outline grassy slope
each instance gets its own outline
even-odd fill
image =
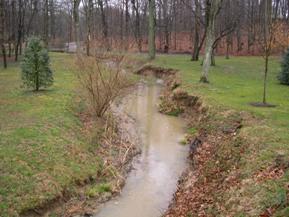
[[[240,169],[244,182],[241,187],[227,192],[229,198],[235,197],[232,207],[227,208],[234,213],[254,216],[258,215],[268,207],[277,207],[278,211],[275,216],[288,216],[288,207],[286,194],[288,190],[289,175],[288,171],[279,179],[267,180],[256,184],[253,180],[255,174],[273,164],[279,154],[283,154],[289,163],[289,128],[289,87],[279,85],[276,79],[279,69],[279,61],[276,57],[271,59],[268,86],[268,102],[279,106],[275,108],[256,108],[247,104],[251,102],[257,102],[262,100],[263,66],[263,62],[262,58],[256,57],[232,57],[229,61],[222,57],[217,57],[217,66],[212,68],[210,75],[211,84],[199,84],[199,80],[201,68],[200,62],[191,62],[189,56],[179,55],[161,55],[153,63],[163,67],[179,69],[181,78],[183,82],[183,88],[196,95],[200,95],[205,103],[213,109],[223,111],[227,109],[250,112],[259,119],[258,123],[248,123],[241,131],[242,136],[246,137],[251,144],[243,157]]]
[[[93,153],[89,151],[92,148],[82,139],[81,132],[81,122],[76,118],[71,109],[71,100],[73,96],[76,84],[73,74],[69,69],[74,57],[64,54],[52,54],[52,68],[55,74],[54,76],[55,80],[54,86],[45,91],[37,93],[21,89],[20,69],[18,64],[10,65],[7,70],[0,69],[0,180],[0,216],[13,216],[22,211],[33,207],[53,198],[58,195],[73,183],[83,180],[90,176],[94,176],[99,169],[98,165],[99,161]]]

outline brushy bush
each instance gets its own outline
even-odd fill
[[[78,69],[77,71],[77,75],[79,82],[81,85],[82,99],[85,100],[88,106],[89,110],[93,112],[97,117],[102,117],[109,108],[114,99],[120,95],[123,89],[127,87],[131,84],[127,77],[126,73],[122,69],[121,64],[124,58],[115,58],[113,61],[104,59],[105,58],[100,59],[96,57],[78,56],[76,63]]]
[[[29,87],[27,88],[32,88],[36,91],[37,91],[42,87],[48,87],[52,85],[53,83],[53,75],[52,71],[49,66],[50,65],[50,61],[47,49],[44,47],[44,43],[38,38],[37,37],[33,37],[28,40],[28,45],[26,49],[25,50],[24,55],[21,66],[22,70],[22,78],[24,86]]]
[[[283,58],[281,65],[281,71],[278,77],[278,81],[279,80],[281,84],[285,85],[289,85],[289,49],[288,49]]]

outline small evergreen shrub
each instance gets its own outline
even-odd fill
[[[289,49],[288,49],[283,58],[281,65],[281,71],[278,77],[278,81],[279,80],[281,84],[288,85],[289,85]]]
[[[28,88],[32,88],[36,91],[37,91],[42,87],[48,87],[52,85],[53,83],[53,74],[49,66],[50,65],[50,61],[47,49],[45,49],[44,44],[39,38],[35,37],[28,39],[28,45],[26,49],[25,50],[23,60],[21,65],[22,73],[22,78],[24,86]]]

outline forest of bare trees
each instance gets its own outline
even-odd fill
[[[18,60],[18,56],[22,54],[23,47],[28,37],[34,35],[40,36],[50,49],[59,50],[65,50],[68,42],[80,42],[88,55],[91,51],[91,47],[100,47],[107,50],[116,49],[128,49],[141,52],[148,50],[148,41],[149,23],[154,21],[148,20],[151,1],[139,0],[1,0],[0,17],[1,38],[0,38],[2,54],[5,64],[7,58]],[[225,55],[228,59],[231,54],[236,55],[259,55],[260,51],[258,42],[259,34],[258,26],[263,21],[262,17],[265,0],[258,1],[254,0],[224,0],[220,1],[200,0],[156,0],[155,4],[156,42],[157,51],[166,53],[170,52],[191,53],[194,61],[199,60],[199,55],[205,48],[207,34],[211,37],[212,58],[210,62],[214,63],[214,54]],[[272,0],[272,16],[279,24],[278,31],[283,33],[275,43],[275,52],[281,53],[289,43],[283,41],[288,35],[287,26],[289,22],[289,0]],[[213,24],[209,19],[212,5],[216,3],[220,4],[214,13],[215,18]],[[208,27],[213,25],[214,31],[208,31]]]

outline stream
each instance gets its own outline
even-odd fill
[[[99,208],[99,212],[94,215],[94,217],[159,217],[166,210],[172,199],[177,187],[178,180],[186,166],[187,160],[188,147],[181,145],[180,142],[183,139],[185,126],[184,122],[179,118],[167,116],[159,113],[157,107],[161,86],[157,81],[151,83],[138,85],[135,92],[126,97],[122,106],[124,111],[135,119],[142,144],[142,154],[135,158],[133,164],[133,169],[129,174],[124,187],[120,195],[114,199],[104,204]]]

